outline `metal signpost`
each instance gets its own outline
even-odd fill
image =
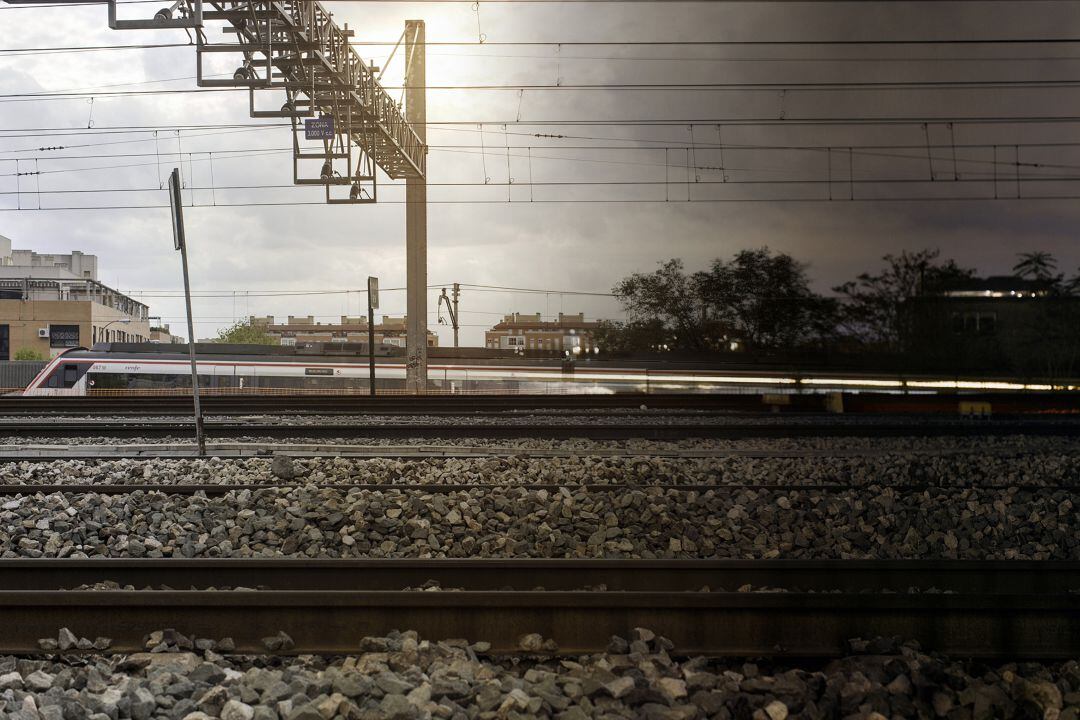
[[[374,317],[373,310],[378,308],[379,301],[378,296],[378,278],[369,276],[368,281],[367,295],[368,301],[368,343],[369,365],[369,377],[370,395],[375,396],[376,392],[375,385],[376,375],[375,371],[374,328]]]
[[[188,344],[191,372],[197,444],[200,457],[206,455],[204,428],[200,402],[199,385],[195,352],[195,346],[186,243],[183,220],[182,204],[179,169],[174,168],[169,178],[169,193],[175,249],[180,251],[182,262],[188,330]]]

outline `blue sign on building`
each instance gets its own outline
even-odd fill
[[[308,140],[332,140],[334,137],[334,124],[332,116],[321,116],[323,117],[305,119],[305,138]]]

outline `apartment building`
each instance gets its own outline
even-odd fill
[[[279,323],[274,316],[257,317],[253,316],[249,318],[252,325],[261,328],[269,335],[278,339],[281,345],[295,345],[299,343],[355,343],[366,344],[368,340],[368,326],[366,317],[340,316],[340,322],[317,322],[314,316],[290,316],[286,323]],[[406,344],[406,317],[382,316],[381,321],[374,326],[376,344],[382,344],[405,348]],[[429,347],[438,347],[438,336],[429,330],[427,334],[427,343]]]
[[[11,239],[0,234],[0,278],[26,277],[64,279],[79,279],[98,280],[98,258],[94,255],[86,254],[77,250],[67,254],[43,254],[27,249],[13,249]]]
[[[597,326],[596,321],[585,321],[584,313],[572,314],[559,313],[556,320],[544,321],[539,313],[533,314],[514,313],[506,316],[490,330],[485,332],[485,346],[490,349],[535,350],[570,352],[576,354],[592,352],[595,345],[593,337]]]
[[[42,254],[29,250],[13,249],[10,238],[0,236],[0,360],[10,360],[16,356],[49,358],[71,347],[88,347],[99,342],[145,342],[150,338],[149,307],[97,281],[98,269],[96,256],[74,251],[68,254]]]
[[[146,342],[150,339],[149,307],[93,280],[27,278],[0,278],[0,360],[11,360],[21,351],[40,358],[48,358],[72,347],[89,347],[98,342]]]

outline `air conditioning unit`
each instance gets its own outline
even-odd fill
[[[38,328],[38,338],[49,338],[50,334],[49,328]]]

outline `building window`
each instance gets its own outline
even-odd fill
[[[954,334],[968,334],[991,335],[995,333],[997,328],[997,313],[993,312],[986,313],[969,312],[965,313],[951,313],[951,326]]]
[[[73,348],[79,346],[79,325],[50,325],[49,329],[50,347],[55,348]]]

